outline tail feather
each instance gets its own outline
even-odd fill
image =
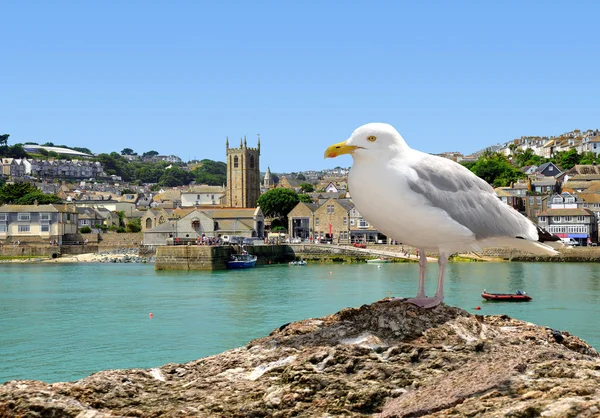
[[[479,241],[477,244],[482,247],[501,247],[517,249],[518,250],[532,253],[538,255],[547,255],[554,256],[560,253],[553,248],[554,245],[563,245],[552,241],[551,246],[549,242],[545,243],[517,238],[495,238]]]

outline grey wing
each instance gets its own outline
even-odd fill
[[[410,166],[417,173],[417,179],[408,179],[408,184],[411,190],[423,196],[431,206],[444,210],[453,220],[471,230],[478,240],[489,238],[504,237],[518,237],[537,240],[537,233],[533,224],[526,218],[510,207],[499,200],[491,186],[464,167],[444,158],[425,154],[423,158]]]

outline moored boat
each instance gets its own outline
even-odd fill
[[[393,261],[387,258],[379,257],[381,258],[365,260],[368,263],[376,264],[381,263],[390,263]]]
[[[525,292],[519,291],[518,289],[516,293],[512,294],[493,293],[489,293],[484,289],[481,295],[485,300],[492,301],[520,302],[527,302],[532,300],[532,297]]]
[[[299,260],[297,261],[293,261],[289,262],[289,265],[292,266],[306,266],[307,264],[307,262],[303,260]]]
[[[257,260],[256,256],[245,253],[240,254],[233,254],[230,260],[226,262],[227,269],[232,269],[253,268]]]

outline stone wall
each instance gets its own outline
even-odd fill
[[[221,270],[226,268],[226,262],[234,252],[234,248],[229,246],[204,246],[183,245],[179,246],[162,246],[157,248],[156,255],[155,270]]]
[[[59,256],[61,252],[60,247],[56,246],[44,245],[26,245],[22,244],[18,246],[11,244],[0,245],[0,256],[6,256],[10,257],[21,256],[29,256],[50,257],[55,258]]]
[[[134,248],[139,246],[143,239],[143,235],[141,232],[137,233],[118,233],[110,232],[106,233],[100,234],[99,239],[99,248],[102,250],[110,248]]]

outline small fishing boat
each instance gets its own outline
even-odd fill
[[[391,259],[380,257],[381,258],[365,260],[367,261],[365,262],[372,264],[387,263],[391,263],[392,261]]]
[[[289,265],[292,266],[306,266],[307,264],[307,262],[303,260],[299,260],[297,261],[293,261],[289,262]]]
[[[226,262],[226,267],[229,269],[237,269],[250,268],[254,267],[257,260],[256,256],[245,253],[240,254],[233,254],[230,260]]]
[[[533,299],[525,292],[518,290],[515,294],[510,294],[488,293],[485,289],[481,295],[485,300],[492,301],[520,302],[527,302]]]

